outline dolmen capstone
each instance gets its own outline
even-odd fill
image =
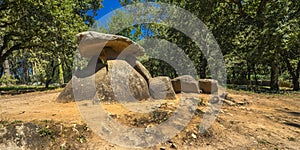
[[[86,31],[88,32],[84,32],[77,34],[77,35],[79,46],[79,51],[82,57],[90,58],[96,55],[99,56],[100,59],[105,60],[110,60],[120,58],[129,57],[133,58],[137,56],[143,56],[145,51],[143,50],[145,49],[133,41],[126,37],[117,35],[107,34],[91,31]]]

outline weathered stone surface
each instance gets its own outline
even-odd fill
[[[136,63],[134,67],[134,68],[139,74],[143,76],[147,83],[149,84],[149,81],[152,77],[148,70],[143,66],[143,64],[138,61],[136,61]]]
[[[169,77],[165,77],[161,76],[163,77],[159,77],[151,78],[149,81],[149,86],[150,94],[153,99],[176,99],[176,95],[173,89],[170,78]]]
[[[74,94],[73,95],[72,81],[74,77],[69,81],[69,82],[64,89],[59,95],[56,100],[59,102],[68,102],[75,101]]]
[[[183,75],[185,76],[182,76],[175,78],[170,81],[172,81],[172,85],[175,92],[178,93],[182,92],[191,93],[200,93],[200,92],[199,88],[198,83],[192,76],[188,75]]]
[[[136,56],[140,56],[144,54],[144,49],[136,43],[129,39],[129,38],[117,35],[107,34],[91,31],[86,31],[88,32],[84,32],[77,34],[78,41],[80,54],[84,57],[88,58],[100,54],[100,58],[104,59],[102,60],[106,60],[106,59],[102,57],[110,57],[114,58],[120,54],[124,56],[131,55]]]
[[[98,83],[97,90],[99,98],[102,96],[102,93],[109,93],[110,97],[114,98],[115,100],[124,101],[130,101],[146,99],[150,98],[150,96],[147,82],[146,81],[138,72],[125,61],[119,60],[110,60],[112,61],[108,61],[108,63],[109,71],[107,75],[100,75],[96,79],[96,83]],[[101,77],[106,77],[102,79],[101,78]],[[109,91],[113,91],[114,92],[109,92]],[[100,91],[104,90],[104,92]],[[105,98],[103,99],[101,100],[105,100]]]
[[[115,100],[124,101],[133,101],[146,99],[150,98],[149,90],[148,85],[144,78],[134,69],[125,61],[121,60],[109,60],[108,65],[109,71],[107,72],[106,68],[102,68],[96,73],[94,75],[82,78],[73,77],[72,79],[65,88],[59,96],[58,95],[57,101],[62,102],[67,102],[77,100],[89,100],[100,99],[100,101],[117,101]],[[75,88],[71,85],[76,84]]]
[[[210,79],[201,79],[197,82],[199,82],[199,89],[201,89],[203,93],[207,93],[209,94],[218,92],[218,82],[216,80]]]

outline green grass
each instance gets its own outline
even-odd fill
[[[45,88],[45,86],[40,86],[24,85],[13,85],[11,86],[0,86],[0,90],[3,91],[19,90],[35,90],[39,91],[40,90],[44,90]],[[48,89],[54,89],[58,87],[51,86],[50,85]]]
[[[291,141],[296,142],[297,140],[297,138],[292,137],[288,137],[288,140]]]
[[[53,90],[61,87],[58,87],[51,85],[47,88],[44,87],[46,86],[41,86],[25,85],[14,85],[12,86],[0,86],[0,95],[6,94],[10,95],[14,95],[27,93],[41,91],[46,91]]]
[[[238,91],[245,91],[254,93],[269,94],[278,94],[280,95],[285,94],[283,95],[288,94],[296,94],[300,92],[298,91],[293,91],[292,88],[286,88],[280,87],[280,90],[278,91],[271,90],[269,86],[263,86],[247,85],[240,85],[232,84],[228,84],[227,83],[226,88]]]

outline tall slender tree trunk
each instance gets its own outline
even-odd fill
[[[247,63],[247,78],[251,84],[251,68],[249,63]]]
[[[4,62],[4,73],[6,76],[10,76],[11,75],[10,70],[9,61],[6,59]]]
[[[35,81],[33,82],[37,81],[36,76],[36,62],[34,62],[30,65],[32,65],[32,76],[31,81]]]
[[[58,57],[59,69],[59,80],[60,84],[63,84],[64,82],[64,76],[63,67],[60,59]]]
[[[254,75],[255,83],[256,86],[258,86],[258,82],[256,68],[254,63],[252,66],[252,67]]]
[[[12,84],[10,80],[11,78],[11,72],[9,62],[7,59],[4,61],[4,75],[5,75],[7,79],[8,80],[4,82],[7,82],[4,84],[8,85],[11,85]]]

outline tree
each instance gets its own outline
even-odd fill
[[[300,9],[298,0],[279,0],[275,1],[265,0],[223,0],[219,1],[215,0],[210,1],[206,0],[202,1],[184,0],[161,0],[157,2],[163,2],[175,5],[190,11],[204,22],[214,34],[230,67],[226,69],[230,73],[229,78],[238,79],[235,77],[240,76],[239,82],[251,80],[253,74],[257,84],[261,74],[265,76],[268,72],[270,81],[270,88],[275,91],[279,90],[279,74],[285,70],[283,62],[285,62],[286,67],[292,77],[294,90],[298,90],[299,84],[299,41],[299,15]],[[153,36],[164,38],[175,43],[184,49],[186,53],[190,55],[197,68],[206,68],[206,63],[203,58],[203,54],[198,54],[195,48],[184,35],[173,29],[157,25],[149,25],[150,30],[154,32]],[[133,1],[119,0],[123,5],[128,4],[132,4],[138,2],[145,2],[138,0]],[[203,73],[205,69],[199,69],[198,72],[204,77]]]
[[[42,1],[28,0],[3,0],[0,4],[0,64],[2,65],[7,58],[12,55],[14,51],[21,50],[31,52],[30,56],[34,56],[33,53],[43,53],[48,55],[48,60],[55,61],[54,64],[61,64],[56,62],[62,59],[62,62],[72,56],[76,48],[76,42],[75,35],[82,31],[87,30],[89,24],[93,23],[93,17],[98,9],[102,7],[101,1],[91,0],[81,0],[77,1],[67,0],[46,0]],[[93,10],[93,14],[88,16],[87,12],[87,11]],[[57,65],[51,65],[55,68],[49,70],[56,70],[56,66]],[[36,55],[37,59],[41,59],[40,55]],[[46,81],[51,81],[50,77]]]

